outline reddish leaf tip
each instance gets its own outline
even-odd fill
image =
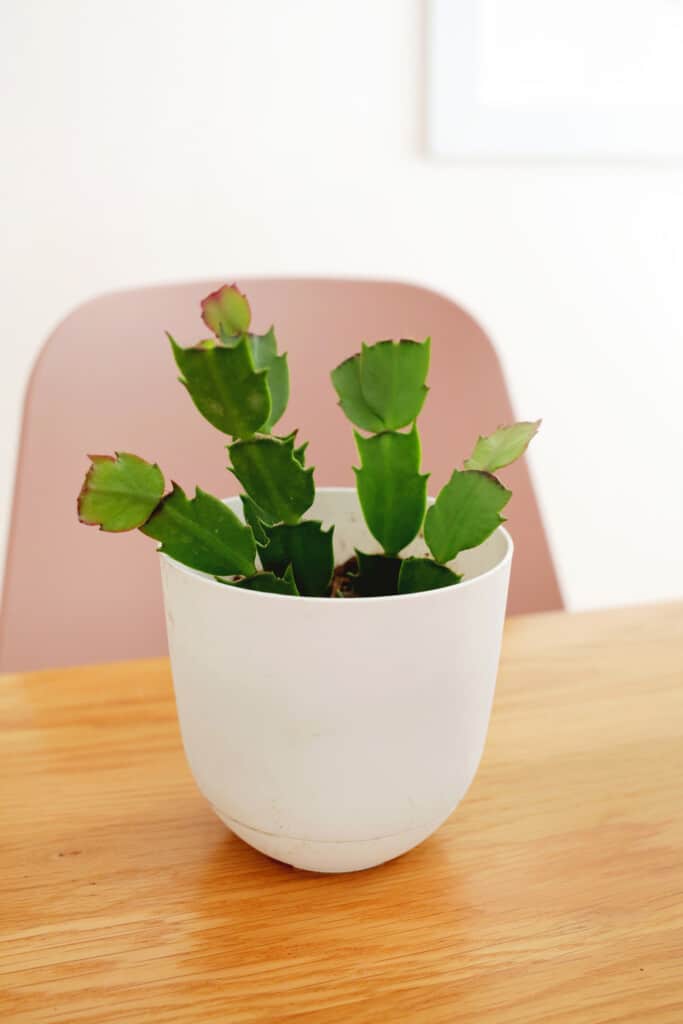
[[[235,282],[231,284],[225,284],[207,295],[205,298],[200,301],[201,311],[202,309],[201,318],[210,330],[214,331],[214,326],[210,321],[208,307],[213,304],[220,305],[223,295],[227,292],[234,292],[243,299],[249,309],[248,300],[245,293],[241,291]]]

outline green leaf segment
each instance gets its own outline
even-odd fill
[[[305,596],[324,596],[328,593],[334,568],[334,560],[332,538],[334,529],[322,530],[322,522],[311,520],[292,525],[283,524],[264,527],[268,542],[258,551],[263,568],[282,576],[288,567],[292,568],[299,593]]]
[[[267,516],[248,495],[240,495],[243,508],[244,518],[253,531],[256,543],[261,546],[268,544],[268,535],[266,531]]]
[[[300,594],[296,584],[291,566],[288,566],[281,577],[270,571],[261,572],[249,577],[230,584],[238,588],[261,592],[265,592],[287,596],[299,596]],[[218,580],[223,583],[228,582],[224,580]]]
[[[102,531],[119,532],[135,529],[145,523],[156,507],[162,496],[164,488],[164,477],[159,467],[129,453],[116,453],[115,457],[104,455],[90,455],[91,464],[78,499],[78,512],[80,521],[88,525],[98,525]]]
[[[182,381],[199,412],[229,439],[230,470],[241,485],[244,521],[219,499],[198,488],[190,500],[176,483],[164,496],[164,477],[159,467],[131,453],[93,456],[78,498],[80,521],[112,533],[136,529],[160,542],[160,550],[172,558],[236,588],[285,596],[324,597],[329,595],[371,597],[411,594],[456,585],[462,577],[450,565],[459,553],[482,543],[504,520],[500,514],[511,494],[492,474],[522,456],[541,421],[516,423],[479,438],[462,471],[457,469],[428,510],[426,493],[428,474],[421,472],[421,446],[416,422],[426,397],[431,339],[421,342],[406,339],[366,344],[331,373],[341,408],[354,426],[360,464],[355,470],[359,500],[365,520],[382,551],[356,552],[356,559],[334,570],[333,528],[324,529],[321,521],[303,519],[315,499],[314,469],[305,465],[306,442],[295,448],[296,432],[280,437],[271,432],[286,410],[289,394],[287,356],[279,353],[274,328],[263,334],[252,333],[249,301],[235,285],[224,286],[202,300],[202,319],[213,335],[186,349],[168,335]],[[422,531],[432,557],[400,557]]]
[[[263,521],[271,525],[281,522],[291,525],[295,524],[312,503],[315,493],[312,468],[304,469],[294,455],[293,437],[287,438],[260,437],[254,439],[236,442],[229,447],[233,473],[245,489],[247,494],[262,512]]]
[[[398,581],[398,593],[403,594],[431,590],[453,585],[461,581],[462,577],[446,566],[433,561],[427,558],[415,558],[411,557],[402,561]]]
[[[247,339],[256,371],[266,371],[271,401],[271,408],[267,420],[259,429],[265,433],[269,433],[284,413],[289,399],[289,374],[286,354],[278,355],[274,330],[272,326],[265,335],[248,334]]]
[[[192,348],[184,349],[169,335],[176,363],[182,375],[180,381],[187,389],[197,409],[214,427],[226,434],[242,438],[249,438],[269,420],[272,408],[266,371],[256,369],[246,336],[242,336],[234,347],[209,339]]]
[[[541,419],[533,422],[522,422],[506,427],[500,427],[491,435],[487,437],[479,437],[472,456],[464,462],[465,469],[485,471],[492,473],[510,464],[523,454],[540,427]]]
[[[240,335],[248,330],[251,320],[251,311],[249,303],[246,297],[239,289],[236,284],[223,286],[210,294],[201,301],[202,318],[207,327],[218,337],[222,332],[227,335]]]
[[[255,560],[256,549],[252,531],[221,501],[198,488],[194,499],[188,500],[182,489],[174,483],[172,492],[164,498],[142,529],[143,533],[161,542],[160,550],[176,560],[207,573],[218,575],[251,575],[256,571]]]
[[[493,475],[475,470],[461,471],[456,470],[426,514],[425,539],[436,561],[444,564],[454,559],[460,552],[477,546],[487,539],[504,520],[499,513],[512,495]]]
[[[356,433],[356,441],[361,460],[361,468],[355,470],[359,497],[367,524],[372,534],[380,543],[386,554],[395,556],[414,539],[420,529],[425,514],[427,476],[419,472],[421,451],[417,428],[415,424],[409,433],[386,431],[367,439]]]
[[[398,593],[398,582],[402,561],[399,557],[394,557],[378,554],[367,554],[356,549],[356,556],[358,564],[358,572],[356,576],[355,590],[360,596],[371,597],[390,595]]]
[[[202,318],[216,336],[187,349],[179,346],[172,336],[168,335],[183,383],[200,413],[217,429],[236,438],[249,438],[257,432],[269,433],[285,411],[289,396],[289,377],[286,353],[279,356],[273,327],[264,335],[249,333],[251,311],[246,297],[234,285],[223,287],[202,301]]]
[[[160,550],[186,565],[211,574],[248,576],[255,572],[256,547],[252,531],[222,502],[198,488],[194,499],[188,500],[182,489],[174,483],[170,493],[163,497],[164,479],[160,469],[138,457],[119,452],[115,457],[91,456],[92,465],[86,477],[79,498],[80,520],[110,532],[140,528],[143,533],[161,542]]]
[[[413,422],[420,412],[428,390],[425,384],[430,355],[430,338],[423,343],[404,339],[399,342],[383,341],[371,346],[364,344],[360,353],[349,358],[332,372],[332,381],[339,398],[339,404],[351,422],[365,431],[377,433],[387,430],[397,430]]]
[[[339,398],[339,404],[352,423],[375,436],[367,438],[356,432],[355,437],[362,466],[355,470],[359,499],[368,528],[380,544],[389,561],[373,563],[367,560],[370,556],[359,554],[358,588],[367,594],[384,586],[390,592],[397,593],[398,571],[391,570],[399,553],[417,536],[425,516],[427,475],[420,472],[421,447],[416,422],[428,390],[425,383],[429,365],[430,339],[422,343],[404,339],[398,342],[382,341],[372,345],[363,345],[360,353],[348,359],[332,372],[332,381]],[[388,575],[378,576],[379,570],[390,570]],[[400,430],[410,425],[410,430],[404,434]]]

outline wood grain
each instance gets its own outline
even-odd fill
[[[322,1022],[447,1024],[681,1024],[683,1011],[683,605],[574,615],[559,613],[508,620],[496,702],[484,761],[468,796],[444,827],[418,849],[383,867],[350,876],[318,876],[298,872],[258,855],[226,830],[197,793],[182,756],[166,661],[147,661],[6,677],[0,684],[0,741],[2,746],[0,1020],[52,1024],[171,1022]]]

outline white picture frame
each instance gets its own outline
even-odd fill
[[[599,158],[650,159],[683,157],[683,0],[509,0],[431,0],[428,17],[428,147],[439,158]]]

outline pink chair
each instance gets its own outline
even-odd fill
[[[236,484],[226,470],[226,440],[199,416],[181,385],[163,331],[168,328],[182,344],[193,343],[207,332],[199,320],[199,301],[221,281],[144,288],[101,296],[76,309],[60,324],[45,344],[32,374],[25,403],[0,623],[0,668],[6,671],[160,655],[167,651],[155,544],[140,534],[110,535],[78,524],[74,502],[88,463],[85,452],[131,451],[160,464],[166,476],[190,491],[196,484],[222,497],[237,492]],[[276,324],[281,350],[288,351],[293,393],[281,429],[300,428],[300,439],[310,439],[309,456],[318,485],[353,484],[352,465],[357,462],[351,426],[337,407],[329,371],[367,339],[432,336],[431,393],[420,421],[424,469],[431,472],[430,493],[434,494],[469,453],[478,435],[514,419],[502,373],[491,343],[471,317],[449,299],[421,287],[395,282],[311,279],[237,279],[251,300],[256,331]],[[517,544],[509,604],[512,613],[561,608],[562,599],[527,468],[523,460],[502,474],[515,494],[506,513]],[[542,415],[543,409],[524,409],[526,419]]]

